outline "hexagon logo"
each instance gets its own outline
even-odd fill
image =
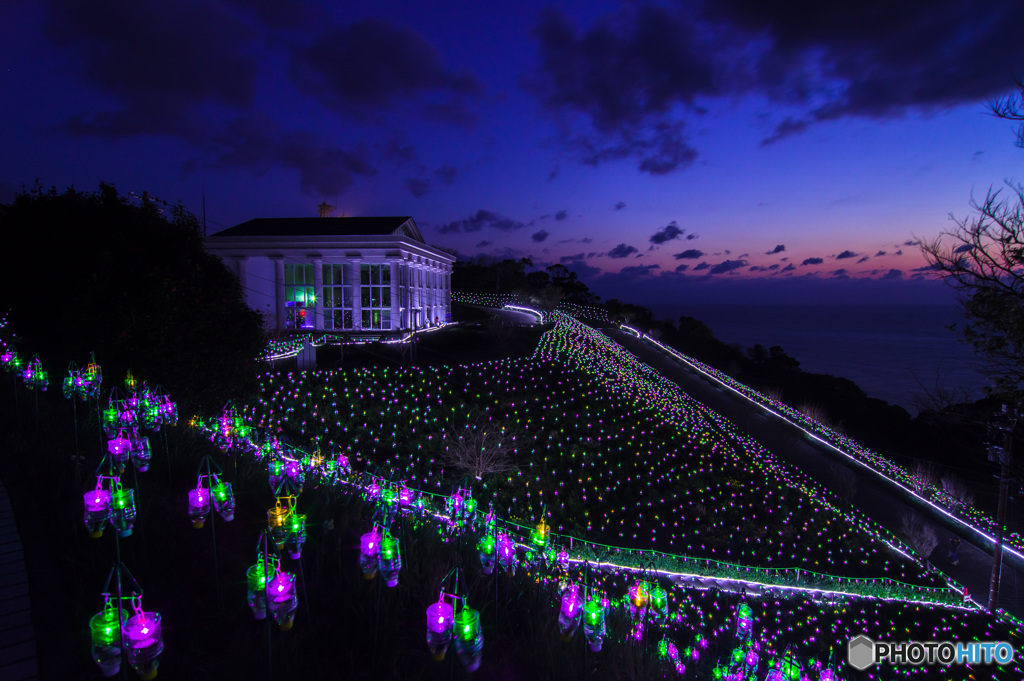
[[[874,642],[865,636],[861,635],[849,641],[848,648],[848,663],[857,670],[863,670],[868,668],[875,664],[874,655]]]

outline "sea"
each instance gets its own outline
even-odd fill
[[[656,318],[677,321],[680,316],[690,316],[705,323],[719,340],[745,349],[759,343],[765,347],[779,345],[807,371],[844,377],[853,381],[868,395],[903,407],[913,415],[919,412],[928,395],[940,391],[958,391],[965,400],[982,397],[987,380],[977,370],[972,350],[949,327],[962,321],[960,309],[955,306],[929,305],[732,305],[662,304],[650,306]]]

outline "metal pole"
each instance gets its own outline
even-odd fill
[[[1001,457],[1001,468],[996,523],[996,543],[993,553],[993,564],[990,585],[988,609],[990,613],[995,614],[998,604],[1001,576],[1003,546],[1010,478],[1011,473],[1013,432],[1017,423],[1018,411],[1015,404],[1006,429]]]

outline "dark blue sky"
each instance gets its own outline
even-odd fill
[[[211,232],[256,217],[313,215],[321,199],[338,206],[337,215],[414,215],[430,242],[470,255],[529,257],[539,266],[560,262],[574,269],[600,294],[631,299],[900,302],[949,299],[935,282],[923,282],[917,238],[932,238],[949,225],[949,215],[967,216],[970,198],[1015,179],[1024,153],[1014,147],[1012,125],[987,115],[986,102],[1012,90],[1014,74],[1024,73],[1024,2],[949,0],[636,2],[276,2],[271,0],[23,1],[6,2],[0,34],[0,69],[5,102],[0,107],[0,201],[33,182],[90,189],[107,180],[124,192],[145,190],[200,213],[203,193]]]

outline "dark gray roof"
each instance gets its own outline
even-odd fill
[[[403,225],[412,218],[408,216],[392,216],[390,217],[345,217],[271,218],[256,218],[211,235],[211,237],[322,236],[350,236],[363,235],[376,236],[396,234],[407,234],[406,230],[400,230]]]

